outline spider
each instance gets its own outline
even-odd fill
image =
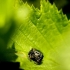
[[[43,57],[43,53],[38,50],[34,48],[33,48],[29,51],[28,55],[30,59],[31,60],[35,61],[37,64],[41,64],[42,60],[44,56]]]

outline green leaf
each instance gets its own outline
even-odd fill
[[[20,62],[20,66],[22,69],[29,70],[37,70],[35,69],[40,70],[69,70],[70,68],[69,69],[69,64],[68,62],[69,58],[70,58],[68,54],[70,53],[68,49],[70,49],[69,47],[70,45],[69,43],[70,39],[69,37],[70,33],[69,34],[70,28],[69,30],[70,23],[69,25],[70,21],[67,18],[62,12],[63,11],[58,11],[58,10],[55,5],[51,5],[48,1],[46,2],[45,0],[41,0],[41,5],[40,10],[36,8],[33,7],[35,6],[31,6],[31,8],[26,2],[24,5],[24,3],[16,5],[14,13],[14,18],[13,16],[15,23],[15,28],[13,32],[10,37],[9,41],[7,45],[8,49],[9,47],[10,49],[14,42],[14,44],[15,50],[18,52],[14,53],[18,56],[16,60],[16,62],[18,61]],[[28,56],[28,52],[29,52],[31,48],[35,48],[39,50],[43,53],[44,57],[41,65],[38,65],[34,63],[35,62],[29,60]],[[67,59],[68,57],[68,61]]]

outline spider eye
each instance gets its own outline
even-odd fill
[[[40,54],[40,52],[36,51],[35,50],[35,54],[41,55]]]

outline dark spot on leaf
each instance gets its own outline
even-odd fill
[[[42,62],[43,57],[44,57],[42,52],[34,48],[33,48],[29,51],[28,55],[30,59],[31,60],[32,60],[38,64],[41,64]]]

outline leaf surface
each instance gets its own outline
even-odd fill
[[[70,56],[69,58],[70,55],[67,55],[70,53],[68,49],[70,49],[69,46],[70,46],[69,41],[70,41],[69,34],[70,36],[69,32],[70,28],[69,30],[70,23],[69,25],[70,22],[64,14],[60,11],[59,12],[55,5],[51,5],[50,3],[45,1],[46,0],[41,0],[41,5],[40,10],[36,8],[33,7],[35,6],[31,6],[31,7],[26,3],[27,4],[17,5],[20,7],[16,8],[15,16],[14,19],[16,23],[16,27],[11,36],[9,40],[8,47],[9,48],[11,47],[13,43],[15,44],[15,48],[17,52],[18,53],[14,53],[19,57],[15,60],[20,62],[20,67],[26,70],[37,70],[35,69],[40,70],[68,70],[70,69],[69,66],[69,62],[67,61],[67,57],[69,61]],[[29,60],[28,56],[28,52],[29,52],[31,48],[35,48],[40,50],[43,53],[44,57],[41,65],[38,65],[34,63],[35,62]],[[65,54],[65,58],[64,56]],[[65,65],[66,63],[66,67]]]

